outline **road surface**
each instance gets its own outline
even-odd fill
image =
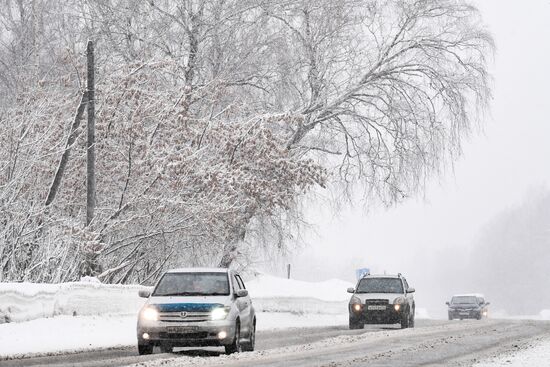
[[[200,349],[189,348],[173,353],[138,357],[135,347],[130,348],[94,351],[53,356],[0,361],[1,366],[125,366],[135,364],[142,366],[226,366],[313,367],[406,366],[470,366],[481,359],[524,348],[535,338],[550,337],[550,322],[519,320],[482,320],[454,321],[418,320],[415,329],[401,330],[396,326],[367,325],[364,330],[348,330],[346,326],[319,328],[298,328],[286,330],[257,332],[257,352],[225,356],[220,348]]]

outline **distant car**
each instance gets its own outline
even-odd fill
[[[459,319],[477,319],[479,320],[488,315],[488,307],[490,303],[485,301],[484,296],[480,294],[460,294],[452,296],[452,297],[450,302],[445,302],[448,306],[448,320]]]
[[[139,313],[137,327],[138,351],[140,355],[153,353],[153,346],[159,346],[162,352],[171,352],[174,347],[199,346],[224,346],[227,354],[243,351],[253,351],[255,346],[256,317],[250,298],[241,277],[232,270],[215,268],[172,269],[163,274],[152,292],[141,290],[138,295],[148,299]]]
[[[400,274],[396,275],[366,275],[358,281],[356,288],[348,288],[348,292],[353,294],[349,302],[349,329],[359,329],[363,328],[365,324],[389,324],[400,323],[402,328],[414,327],[415,313],[415,303],[413,295],[415,289],[410,287],[404,277]]]

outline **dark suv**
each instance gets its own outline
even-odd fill
[[[353,294],[349,303],[349,329],[360,329],[364,327],[364,324],[389,324],[400,323],[402,328],[414,327],[415,309],[415,303],[413,295],[415,289],[410,287],[404,277],[400,274],[396,275],[367,275],[360,279],[355,288],[348,288],[348,292]]]
[[[488,312],[487,306],[491,303],[485,301],[483,295],[479,294],[463,294],[461,295],[454,295],[450,302],[445,302],[448,306],[448,316],[449,320],[458,319],[477,319],[479,320],[487,316]]]

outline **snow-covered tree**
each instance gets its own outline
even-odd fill
[[[229,265],[246,257],[254,246],[280,248],[289,228],[281,224],[297,215],[300,201],[313,186],[335,188],[339,182],[350,188],[355,184],[385,203],[394,203],[421,190],[424,179],[460,152],[461,141],[490,96],[486,63],[493,44],[475,9],[463,1],[431,0],[260,1],[256,0],[158,0],[145,2],[64,0],[54,3],[36,0],[31,2],[9,1],[1,4],[0,83],[0,277],[56,282],[76,278],[82,274],[95,275],[108,282],[149,281],[166,267],[180,265]],[[85,124],[81,117],[86,107],[84,51],[88,38],[96,41],[96,151],[97,205],[93,222],[85,227]],[[253,244],[250,237],[276,240],[272,243]]]

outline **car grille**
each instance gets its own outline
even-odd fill
[[[160,312],[159,317],[159,321],[170,322],[195,322],[208,321],[210,318],[210,312]]]
[[[366,306],[367,305],[388,305],[389,301],[386,299],[369,299],[365,301]]]
[[[158,334],[161,339],[203,339],[207,338],[208,334],[207,332],[203,332],[183,333],[168,333],[162,332]]]

